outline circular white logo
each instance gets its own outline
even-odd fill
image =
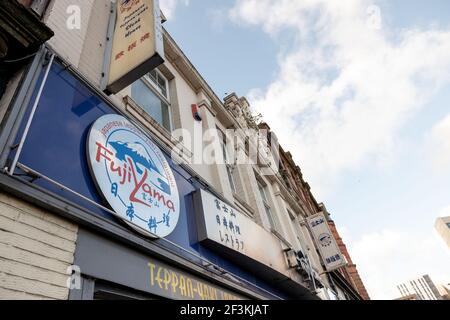
[[[319,235],[319,241],[322,247],[327,247],[331,245],[332,244],[332,240],[331,235],[327,233],[322,233],[324,234]]]
[[[153,237],[164,237],[170,234],[176,226],[179,218],[179,196],[175,178],[169,164],[160,149],[138,129],[125,118],[118,115],[106,115],[98,119],[92,126],[87,141],[88,161],[95,181],[100,191],[117,215],[137,230]]]

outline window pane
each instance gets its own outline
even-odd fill
[[[275,227],[270,208],[271,207],[265,206],[266,213],[271,227],[274,231],[275,229]]]
[[[154,86],[154,88],[166,98],[168,98],[167,83],[166,79],[155,69],[148,73],[148,78],[150,81]]]
[[[234,179],[233,174],[230,167],[228,165],[227,167],[227,172],[230,185],[233,192],[236,193],[236,189]]]
[[[165,128],[170,131],[170,123],[169,106],[165,103],[160,100],[142,80],[135,82],[132,86],[132,97],[143,109],[147,113],[156,121]]]
[[[162,115],[162,119],[163,119],[162,123],[163,127],[167,129],[168,131],[172,131],[171,130],[170,111],[169,106],[165,103],[161,101]]]
[[[167,91],[165,87],[163,88],[161,88],[161,93],[164,97],[168,98]]]
[[[161,90],[166,91],[166,81],[162,76],[158,75],[158,85]]]
[[[152,70],[149,74],[149,75],[151,79],[156,85],[157,81],[157,74],[156,70]]]
[[[226,165],[228,162],[228,158],[226,146],[223,142],[221,142],[223,154],[224,160]]]
[[[260,182],[258,182],[258,186],[261,196],[263,200],[263,201],[267,203],[268,202],[267,199],[264,188],[264,186],[262,186]]]

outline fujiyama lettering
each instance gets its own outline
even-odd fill
[[[152,140],[144,134],[124,117],[117,115],[105,115],[97,120],[92,126],[88,139],[88,155],[90,168],[99,190],[112,208],[115,214],[140,232],[144,233],[153,238],[164,237],[171,233],[176,226],[179,218],[180,204],[178,190],[175,178],[166,157]]]
[[[175,208],[173,202],[170,200],[166,200],[164,195],[154,189],[146,182],[148,177],[148,171],[146,167],[144,170],[136,166],[138,166],[131,158],[127,157],[126,161],[118,165],[116,163],[113,159],[114,153],[101,144],[101,143],[96,142],[97,148],[96,161],[100,163],[103,158],[109,163],[110,170],[118,175],[121,179],[119,183],[120,185],[124,185],[126,183],[133,183],[134,188],[130,196],[130,202],[139,203],[148,207],[152,207],[149,203],[138,198],[136,194],[146,195],[160,202],[171,211],[174,212]],[[138,171],[144,174],[139,178],[136,171]]]

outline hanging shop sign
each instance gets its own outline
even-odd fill
[[[148,138],[125,118],[119,115],[105,115],[98,119],[92,126],[87,140],[88,162],[94,179],[100,192],[118,216],[139,231],[153,237],[164,237],[170,234],[177,225],[180,209],[180,203],[178,190],[174,175],[170,166],[161,150]]]
[[[318,248],[324,263],[327,271],[332,271],[346,265],[346,261],[340,250],[334,237],[333,236],[326,219],[323,214],[320,213],[315,215],[308,218],[308,225],[311,232]]]
[[[280,241],[273,235],[257,224],[249,218],[228,205],[210,193],[204,190],[198,190],[194,195],[194,201],[197,218],[198,231],[199,241],[212,248],[221,252],[225,251],[230,255],[240,258],[246,257],[258,262],[275,270],[283,274],[287,274],[287,266]]]
[[[110,36],[112,43],[107,49],[106,57],[109,57],[110,61],[105,66],[105,75],[107,76],[106,93],[111,94],[115,94],[131,84],[164,62],[164,57],[163,40],[160,9],[158,0],[117,0],[111,17],[112,23],[110,23]]]

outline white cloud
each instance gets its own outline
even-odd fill
[[[450,205],[444,208],[439,211],[439,217],[449,217],[450,215]]]
[[[436,284],[444,283],[449,283],[450,279],[449,267],[450,265],[450,255],[448,249],[444,247],[438,237],[430,232],[428,236],[413,234],[399,230],[391,230],[388,229],[373,233],[364,236],[358,241],[349,244],[348,247],[365,285],[372,299],[394,299],[400,297],[400,293],[396,287],[399,284],[422,276],[428,273]]]
[[[267,88],[254,89],[248,96],[253,107],[264,115],[284,146],[291,151],[310,182],[316,196],[323,197],[347,170],[359,169],[371,164],[384,164],[395,157],[395,151],[400,145],[400,130],[421,109],[427,107],[427,103],[437,91],[450,82],[450,30],[439,28],[399,30],[383,24],[383,12],[370,0],[331,1],[327,0],[237,0],[230,12],[230,18],[237,24],[259,26],[280,45],[278,76]],[[448,268],[450,261],[448,251],[432,231],[434,221],[420,231],[413,232],[405,225],[367,234],[357,240],[344,229],[345,241],[371,296],[376,299],[397,298],[396,284],[428,273],[436,282],[449,280]],[[433,129],[434,140],[440,142],[440,159],[450,159],[450,115]],[[286,39],[286,35],[293,41],[288,46],[277,39]]]
[[[160,7],[167,19],[169,19],[173,18],[176,10],[177,6],[181,4],[181,5],[188,6],[189,4],[189,0],[160,0]]]
[[[287,31],[294,39],[290,50],[284,52],[280,49],[278,78],[266,88],[252,91],[249,95],[252,105],[268,119],[273,130],[302,166],[315,191],[322,197],[333,182],[346,170],[358,168],[367,161],[382,163],[391,158],[398,139],[396,134],[414,113],[424,106],[433,93],[450,81],[450,30],[431,29],[394,31],[382,25],[382,13],[368,0],[329,1],[323,0],[238,0],[230,12],[231,19],[238,24],[262,26],[263,30],[275,38],[282,32]]]
[[[444,169],[450,169],[450,113],[444,119],[439,122],[432,128],[428,146],[435,168],[439,170]]]
[[[342,239],[344,243],[351,243],[351,242],[353,239],[350,229],[346,226],[343,226],[336,224],[339,234]]]

